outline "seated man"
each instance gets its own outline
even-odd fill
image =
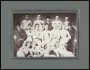
[[[39,24],[37,24],[36,23],[35,28],[32,32],[32,37],[34,41],[40,45],[41,45],[42,39],[42,31],[39,31]]]
[[[60,42],[58,41],[57,41],[54,47],[56,48],[54,48],[54,52],[55,52],[57,57],[75,57],[73,53],[69,51],[67,51],[67,50],[64,46],[60,46]]]
[[[60,38],[61,36],[60,42],[60,46],[67,46],[67,43],[71,38],[70,34],[68,30],[64,29],[64,27],[66,26],[62,25],[62,30],[60,30]]]
[[[32,26],[30,24],[28,28],[26,31],[27,36],[31,35],[32,30]]]
[[[41,48],[41,46],[37,44],[37,43],[33,41],[32,43],[32,47],[33,48],[29,49],[29,53],[30,52],[32,57],[41,57],[44,53],[43,52],[43,48]]]
[[[17,57],[26,57],[30,54],[31,54],[29,51],[29,50],[31,47],[30,46],[30,42],[26,40],[25,40],[21,48],[19,48],[19,50],[17,52]]]
[[[65,17],[65,22],[63,22],[64,25],[66,30],[70,30],[71,28],[72,27],[68,24],[71,22],[68,21],[68,17]]]
[[[60,46],[59,45],[59,41],[57,41],[54,46],[53,49],[53,50],[56,54],[56,57],[60,57],[60,55],[59,51],[58,51]]]
[[[42,31],[42,41],[43,45],[47,44],[48,45],[50,41],[50,31],[48,29],[48,25],[45,25],[45,29],[46,30]]]
[[[50,43],[51,45],[52,43],[53,47],[56,42],[57,41],[60,39],[60,30],[58,29],[56,23],[53,27],[53,28],[50,33]]]
[[[24,41],[25,39],[26,41],[27,35],[25,31],[26,30],[21,29],[19,25],[17,25],[14,33],[14,40],[15,44],[14,51],[14,56],[16,56],[16,54],[17,50],[21,47]]]

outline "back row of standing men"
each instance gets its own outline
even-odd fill
[[[52,30],[55,25],[59,28],[61,29],[61,26],[62,24],[65,25],[66,30],[67,29],[71,28],[67,25],[69,25],[68,17],[65,17],[65,22],[62,23],[58,15],[57,17],[56,15],[55,20],[51,21],[50,18],[51,17],[46,17],[46,21],[42,20],[41,19],[41,15],[37,15],[37,19],[33,22],[30,20],[28,15],[25,15],[25,21],[24,19],[21,23],[21,27],[22,29],[26,30],[30,27],[28,26],[33,26],[33,30],[36,24],[39,24],[39,29],[41,32],[44,28],[44,25],[48,25],[48,30]]]

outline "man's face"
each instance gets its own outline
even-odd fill
[[[25,19],[28,20],[29,18],[29,16],[27,15],[25,15]]]
[[[65,17],[65,20],[68,20],[68,17]]]
[[[40,14],[39,16],[38,14],[37,19],[40,20],[41,18]]]
[[[59,16],[56,16],[55,19],[58,20],[59,20]]]
[[[50,18],[47,18],[46,21],[49,22],[50,20]]]

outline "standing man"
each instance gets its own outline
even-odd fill
[[[54,24],[54,26],[50,33],[50,43],[53,47],[54,45],[60,38],[60,30],[58,29],[56,24]]]
[[[68,21],[68,17],[65,17],[65,22],[63,22],[66,30],[70,30],[71,28],[69,24],[71,22]]]
[[[39,24],[39,29],[41,32],[44,28],[44,22],[45,21],[41,20],[41,15],[37,15],[37,18],[34,22],[33,28],[34,27],[35,27],[36,24]]]
[[[52,23],[49,16],[47,16],[46,19],[45,25],[48,25],[48,30],[51,31],[53,29],[52,24]]]
[[[56,16],[54,21],[52,23],[53,28],[56,24],[57,28],[61,29],[62,22],[60,21],[59,16]]]
[[[25,30],[25,31],[28,30],[30,24],[31,26],[32,24],[31,20],[30,20],[28,15],[25,15],[25,19],[21,22],[21,28]]]

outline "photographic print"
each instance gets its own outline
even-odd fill
[[[13,54],[13,57],[20,58],[74,58],[78,57],[79,46],[78,45],[78,35],[79,21],[78,23],[79,17],[78,10],[17,10],[13,12],[12,13],[12,21],[13,27],[12,31],[13,39],[13,44],[12,48],[13,48],[11,53]]]

